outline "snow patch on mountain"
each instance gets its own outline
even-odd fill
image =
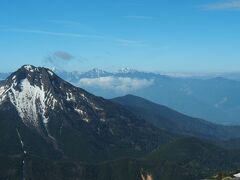
[[[16,75],[15,74],[12,78],[12,80],[15,80],[16,79]]]
[[[23,66],[27,71],[34,72],[34,68],[35,69],[32,65],[25,65]]]
[[[125,74],[130,73],[134,73],[138,71],[127,67],[124,68],[122,68],[117,71],[117,73],[127,73]]]
[[[70,101],[75,101],[75,98],[71,92],[66,92],[67,99],[65,100]]]
[[[2,88],[0,85],[0,96],[4,93],[5,89],[3,85]]]
[[[49,107],[51,107],[52,111],[58,103],[56,102],[58,102],[53,96],[49,90],[46,94],[45,99],[45,104]]]
[[[15,106],[20,116],[24,122],[28,124],[30,122],[36,127],[40,126],[39,125],[39,114],[40,114],[44,124],[48,123],[48,119],[46,116],[45,96],[44,87],[42,86],[40,87],[31,85],[28,79],[23,79],[20,83],[19,85],[21,90],[20,91],[16,89],[17,84],[15,83],[11,86],[9,91],[8,92],[8,97],[9,95],[11,101]]]
[[[87,118],[83,118],[83,122],[84,121],[88,123],[90,120]]]
[[[54,74],[52,71],[48,70],[48,72],[52,77]]]
[[[106,122],[106,119],[102,118],[100,118],[100,121],[105,122]]]
[[[4,86],[0,86],[0,104],[3,102],[6,97],[6,93],[5,95],[6,90]]]
[[[78,108],[75,108],[74,110],[81,115],[84,115],[84,111]]]

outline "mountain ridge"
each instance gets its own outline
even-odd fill
[[[225,126],[209,122],[198,118],[194,118],[183,114],[169,108],[165,106],[158,104],[137,96],[131,95],[127,95],[122,97],[118,97],[111,100],[124,106],[133,113],[137,116],[144,119],[149,122],[161,129],[174,133],[186,135],[190,135],[202,138],[211,139],[219,139],[223,140],[235,138],[240,137],[240,126]]]
[[[157,103],[162,104],[185,114],[207,120],[212,122],[231,125],[238,125],[239,123],[238,118],[240,114],[239,107],[240,97],[238,91],[240,91],[240,83],[239,81],[218,77],[200,79],[202,78],[177,78],[155,73],[141,72],[137,71],[133,73],[114,73],[108,76],[97,76],[89,78],[83,74],[79,75],[77,78],[70,80],[74,84],[82,87],[90,92],[106,98],[112,98],[128,94],[132,94],[143,97]]]
[[[112,158],[128,154],[140,154],[148,152],[172,139],[174,136],[164,131],[160,131],[153,126],[138,118],[121,106],[99,97],[93,95],[80,88],[74,86],[55,75],[51,70],[44,68],[25,65],[18,70],[10,75],[6,81],[4,86],[1,86],[0,101],[0,109],[2,116],[8,119],[9,113],[18,113],[21,121],[17,123],[13,131],[16,136],[16,129],[21,123],[21,127],[27,128],[42,139],[49,145],[54,147],[53,151],[57,151],[64,156],[84,160],[95,160]],[[33,151],[31,146],[29,152]],[[96,147],[100,150],[96,152]],[[26,136],[26,141],[29,140]]]

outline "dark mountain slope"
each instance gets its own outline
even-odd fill
[[[48,69],[26,65],[21,68],[9,76],[4,84],[0,88],[0,113],[1,135],[0,142],[2,142],[2,152],[7,152],[11,154],[19,153],[21,149],[21,140],[24,145],[23,150],[30,154],[42,157],[52,157],[52,154],[57,155],[61,154],[63,158],[77,159],[83,161],[99,161],[128,155],[135,156],[146,153],[151,151],[160,145],[168,142],[174,137],[170,134],[159,130],[145,121],[138,118],[121,106],[99,97],[92,95],[80,88],[74,86],[61,79]]]
[[[240,161],[239,152],[235,151],[228,151],[223,149],[219,147],[195,138],[183,138],[170,143],[152,153],[148,158],[157,163],[156,167],[160,167],[162,164],[161,172],[159,172],[155,169],[156,176],[154,177],[157,179],[202,179],[207,177],[215,173],[222,171],[230,171],[234,169],[238,169]]]
[[[38,180],[45,179],[57,180],[68,179],[75,179],[79,178],[82,180],[104,180],[108,179],[113,180],[126,180],[139,179],[143,180],[149,178],[156,180],[160,179],[163,180],[174,180],[176,179],[181,180],[204,179],[220,172],[227,172],[236,171],[239,167],[240,163],[239,152],[235,151],[228,151],[203,141],[193,138],[185,138],[183,139],[179,139],[161,147],[148,155],[140,159],[130,158],[124,158],[96,163],[87,163],[89,164],[73,161],[65,161],[67,160],[56,161],[27,155],[26,160],[26,179],[34,179]],[[9,158],[8,163],[11,168],[16,170],[12,176],[17,177],[21,177],[19,171],[15,168],[17,163],[14,163]]]
[[[236,126],[227,126],[219,125],[202,120],[201,119],[193,118],[175,111],[164,106],[154,103],[142,98],[136,96],[130,95],[112,99],[112,101],[120,104],[124,106],[129,110],[139,117],[144,119],[159,128],[175,133],[194,136],[202,138],[215,139],[229,139],[237,137],[240,137],[240,127]]]

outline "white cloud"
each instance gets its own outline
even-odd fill
[[[50,23],[58,24],[62,25],[66,25],[77,26],[75,25],[79,26],[77,25],[83,25],[79,22],[67,20],[49,20]]]
[[[154,17],[148,16],[124,16],[124,18],[131,19],[143,20],[147,20],[156,19]]]
[[[204,10],[232,10],[230,9],[234,10],[232,9],[240,10],[240,0],[223,0],[225,1],[215,2],[217,3],[212,3],[201,6]]]
[[[155,80],[151,79],[151,80],[146,79],[142,79],[125,77],[119,77],[107,76],[109,77],[90,78],[84,78],[80,79],[79,85],[82,86],[95,87],[99,87],[103,89],[109,90],[113,90],[119,92],[129,92],[147,87],[153,84]]]
[[[141,47],[145,45],[144,42],[145,41],[138,41],[126,39],[120,38],[115,38],[115,41],[121,45],[124,46],[140,47]]]
[[[103,36],[87,34],[70,33],[60,32],[46,31],[42,30],[30,29],[21,29],[15,28],[17,29],[8,29],[8,31],[17,32],[25,33],[40,34],[44,35],[61,36],[67,37],[84,38],[104,38]]]

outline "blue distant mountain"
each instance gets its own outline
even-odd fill
[[[10,74],[11,73],[0,73],[0,80],[3,80],[7,78]]]
[[[129,94],[137,95],[157,103],[163,104],[180,112],[196,117],[223,124],[240,124],[240,82],[235,80],[227,79],[230,77],[226,75],[227,78],[210,76],[192,77],[176,77],[149,72],[144,72],[126,68],[115,72],[109,72],[96,68],[85,73],[69,72],[55,72],[63,78],[69,81],[75,85],[79,86],[99,96],[102,96],[106,98],[112,98]]]
[[[110,72],[96,68],[86,72],[70,72],[55,70],[55,71],[59,76],[75,85],[85,89],[94,94],[107,98],[112,98],[129,94],[137,95],[157,103],[165,105],[182,113],[195,117],[205,119],[212,122],[224,124],[240,125],[240,82],[238,81],[238,73],[233,73],[212,75],[190,76],[173,75],[169,74],[168,75],[150,72],[145,72],[127,68],[124,68],[114,72]],[[10,74],[6,73],[0,73],[0,80],[4,79]]]

